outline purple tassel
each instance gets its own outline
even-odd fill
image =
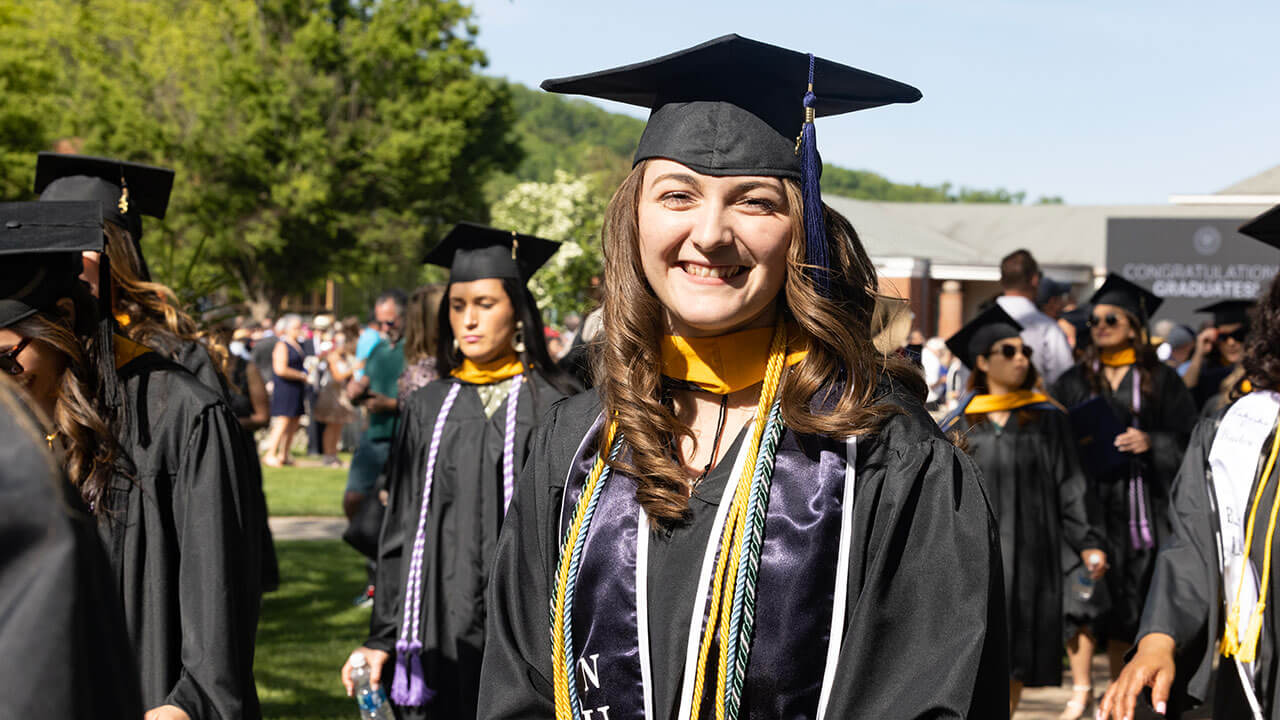
[[[406,642],[402,640],[397,643],[398,654],[394,681],[392,688],[392,699],[396,705],[408,707],[418,707],[426,704],[434,698],[436,692],[426,687],[421,657],[422,645],[417,640]]]
[[[410,689],[408,677],[408,642],[400,639],[396,644],[397,655],[393,682],[391,692],[391,699],[398,705],[409,705]]]
[[[813,120],[816,110],[816,96],[813,91],[814,73],[814,57],[810,53],[808,87],[803,100],[806,113],[799,144],[801,160],[801,177],[806,239],[806,263],[810,266],[809,271],[823,297],[829,297],[829,279],[830,263],[820,187],[821,162],[816,147],[816,132]]]

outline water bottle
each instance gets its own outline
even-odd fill
[[[1096,585],[1095,581],[1092,577],[1091,572],[1087,567],[1081,567],[1073,576],[1073,591],[1080,600],[1085,601],[1089,601],[1092,597],[1094,593]]]
[[[394,716],[384,691],[381,687],[375,690],[370,687],[370,672],[366,657],[360,652],[356,652],[350,657],[351,671],[351,677],[354,693],[362,720],[394,720]]]
[[[1097,567],[1102,561],[1100,554],[1095,552],[1089,554],[1081,568],[1073,575],[1072,590],[1081,601],[1090,601],[1096,589],[1096,582],[1092,576]]]

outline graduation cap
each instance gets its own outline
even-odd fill
[[[1280,205],[1277,205],[1241,226],[1238,231],[1243,234],[1253,238],[1273,247],[1280,249]]]
[[[91,201],[43,201],[33,202],[0,203],[0,327],[8,327],[36,313],[53,309],[58,300],[70,295],[80,280],[83,251],[103,251],[105,240],[102,228],[102,209],[100,203]],[[115,369],[114,345],[115,321],[108,304],[99,303],[94,349],[99,381],[103,386],[108,403],[118,405],[122,396]],[[109,260],[104,252],[99,291],[105,297],[111,297]]]
[[[814,117],[835,115],[896,103],[910,103],[921,99],[920,91],[909,85],[821,58],[730,34],[651,60],[587,74],[544,81],[540,87],[550,92],[591,96],[652,109],[633,162],[664,157],[712,176],[755,175],[800,179],[804,197],[808,262],[821,289],[827,287],[827,244],[818,179],[821,171],[814,127]]]
[[[1022,326],[997,304],[993,304],[964,326],[946,341],[946,345],[957,358],[967,367],[975,369],[977,357],[988,352],[995,343],[1001,340],[1020,336]]]
[[[544,265],[560,247],[560,243],[533,236],[467,222],[459,222],[427,255],[424,262],[449,269],[451,282],[467,282],[486,278],[513,279],[526,284],[535,271]]]
[[[1141,286],[1134,283],[1115,273],[1108,273],[1103,285],[1091,296],[1089,303],[1093,306],[1104,304],[1120,307],[1134,316],[1144,325],[1163,302],[1163,299]]]
[[[1247,300],[1231,299],[1217,302],[1195,309],[1196,313],[1210,313],[1213,317],[1213,325],[1220,326],[1235,324],[1248,324],[1249,320],[1248,313],[1256,304],[1256,300]]]
[[[0,204],[0,327],[8,327],[40,311],[52,309],[53,303],[66,295],[82,271],[82,251],[102,251],[101,210],[96,202],[64,202],[48,203],[20,202]]]
[[[174,170],[100,157],[40,152],[37,161],[35,188],[42,201],[96,201],[101,203],[103,218],[130,232],[136,253],[141,263],[144,281],[151,279],[139,244],[143,233],[141,215],[164,219],[174,180]]]

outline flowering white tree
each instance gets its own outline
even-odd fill
[[[594,278],[602,274],[600,235],[606,200],[589,178],[574,176],[562,170],[556,170],[552,183],[526,182],[517,185],[491,206],[490,217],[492,226],[562,242],[561,248],[530,282],[529,287],[545,315],[555,321],[570,311],[584,312],[589,304],[587,293]]]

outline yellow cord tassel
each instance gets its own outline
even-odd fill
[[[1257,510],[1270,479],[1280,448],[1280,426],[1275,431],[1272,447],[1251,506],[1248,520],[1240,578],[1225,624],[1220,649],[1221,654],[1226,657],[1236,656],[1241,662],[1250,663],[1256,659],[1257,646],[1261,630],[1271,567],[1272,543],[1277,520],[1277,513],[1280,509],[1280,491],[1278,491],[1270,512],[1264,552],[1264,569],[1259,588],[1258,599],[1249,623],[1244,642],[1239,641],[1240,615],[1240,599],[1249,569],[1249,555],[1251,550]]]
[[[564,656],[564,638],[559,629],[569,620],[565,616],[566,594],[571,553],[581,530],[587,507],[587,502],[579,502],[571,522],[569,533],[562,549],[557,575],[552,632],[553,671],[554,693],[557,720],[573,720],[567,684],[572,681]],[[606,457],[612,447],[617,427],[616,421],[610,421],[598,458],[584,486],[581,497],[589,499],[600,480],[606,465]]]
[[[785,324],[779,323],[774,334],[749,444],[744,448],[745,460],[722,536],[715,578],[711,594],[711,605],[701,641],[689,720],[699,719],[711,643],[718,625],[719,639],[715,704],[717,720],[723,720],[725,711],[724,702],[727,668],[729,625],[736,586],[736,578],[746,523],[746,511],[760,446],[770,410],[776,397],[785,365],[786,349]]]

